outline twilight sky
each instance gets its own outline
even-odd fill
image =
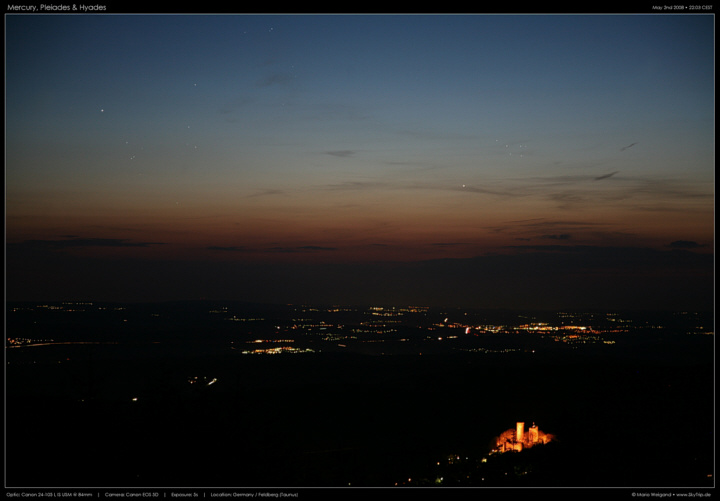
[[[695,309],[713,307],[714,245],[714,18],[706,15],[6,15],[6,293],[9,300],[155,300],[207,298],[281,302],[374,303],[553,308],[624,307]]]

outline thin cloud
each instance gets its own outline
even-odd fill
[[[609,178],[613,176],[619,172],[620,171],[615,171],[608,174],[602,175],[594,178],[594,180],[601,180]]]
[[[503,234],[514,237],[516,240],[525,241],[529,241],[533,239],[539,239],[561,241],[576,240],[579,236],[595,235],[604,234],[608,225],[604,223],[590,222],[578,220],[550,220],[543,218],[509,221],[500,225],[487,227],[488,230],[498,234]]]
[[[294,78],[291,74],[287,73],[273,73],[265,77],[257,82],[257,86],[262,88],[269,87],[277,85],[285,85],[291,82]]]
[[[334,247],[330,247],[311,245],[306,245],[304,246],[292,246],[288,247],[282,246],[278,246],[264,249],[260,248],[250,248],[243,246],[208,246],[207,249],[212,251],[229,252],[250,253],[254,252],[259,253],[265,252],[276,253],[299,253],[321,251],[334,251],[339,250]]]
[[[563,253],[580,253],[605,252],[612,248],[607,247],[583,245],[519,245],[515,246],[504,246],[508,249],[515,249],[521,251],[540,252]]]
[[[478,194],[486,194],[507,197],[514,197],[524,195],[518,190],[511,191],[507,190],[500,190],[491,188],[462,184],[464,185],[454,186],[447,188],[451,191],[459,191]],[[435,187],[428,185],[423,188],[432,189]]]
[[[253,99],[245,96],[240,96],[226,103],[218,109],[218,113],[222,115],[227,115],[232,114],[251,103],[254,101]]]
[[[251,252],[251,250],[243,246],[210,246],[206,249],[215,251],[236,252]]]
[[[705,245],[692,241],[681,240],[677,240],[669,244],[668,247],[679,249],[692,249],[696,248],[705,247]]]
[[[307,246],[302,246],[298,247],[298,249],[305,250],[309,250],[313,251],[317,250],[324,251],[333,251],[338,249],[334,247],[329,247],[317,246],[309,245]]]
[[[550,221],[545,218],[536,218],[532,219],[509,221],[508,223],[517,226],[523,226],[536,228],[540,227],[541,228],[570,227],[576,228],[581,227],[606,226],[605,223],[590,222],[582,221],[567,221],[563,220],[557,221]]]
[[[534,219],[509,221],[500,226],[490,227],[489,229],[499,232],[511,229],[521,229],[527,231],[540,231],[553,232],[553,234],[566,233],[570,231],[592,230],[600,227],[609,226],[605,223],[569,220],[548,220],[545,218],[537,218]]]
[[[542,235],[540,238],[546,239],[559,240],[567,240],[571,238],[571,234],[550,234],[546,235]]]
[[[709,184],[695,185],[694,186],[681,179],[648,179],[640,178],[635,181],[639,184],[631,192],[635,194],[643,194],[656,195],[665,199],[674,198],[714,199],[714,193]]]
[[[347,182],[325,185],[323,188],[330,190],[352,190],[375,189],[414,190],[453,191],[463,192],[475,194],[484,194],[505,197],[511,197],[522,196],[522,193],[497,189],[460,184],[455,185],[428,183],[395,183],[367,181],[347,181]]]
[[[327,185],[323,186],[324,189],[331,190],[359,190],[372,189],[385,188],[389,186],[387,183],[379,182],[350,181],[349,181],[345,182]]]
[[[278,253],[300,253],[304,252],[325,251],[335,251],[338,249],[334,247],[326,247],[320,246],[309,245],[305,246],[281,247],[275,247],[268,249],[269,252]]]
[[[328,150],[330,151],[325,151],[324,154],[343,158],[351,157],[357,153],[355,150]]]
[[[287,194],[287,192],[283,190],[275,189],[266,189],[249,195],[248,194],[246,198],[253,198],[267,196],[279,195],[283,195]]]

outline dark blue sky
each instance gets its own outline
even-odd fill
[[[714,184],[714,18],[708,15],[7,15],[6,20],[6,235],[9,298],[68,299],[91,295],[132,299],[131,289],[151,270],[168,270],[144,287],[150,298],[251,296],[263,281],[254,269],[287,270],[272,280],[294,285],[262,293],[281,302],[332,298],[292,279],[313,273],[323,284],[373,273],[392,277],[393,287],[380,280],[361,296],[372,303],[374,289],[400,302],[408,299],[441,301],[427,269],[428,287],[409,287],[408,267],[431,262],[440,271],[451,259],[459,290],[473,290],[479,270],[504,270],[473,302],[490,301],[492,287],[509,290],[503,303],[513,307],[512,285],[523,283],[511,271],[527,265],[530,254],[564,286],[615,275],[643,290],[659,288],[664,263],[675,262],[672,274],[705,289],[712,279]],[[634,260],[642,254],[653,268],[639,274]],[[248,278],[241,291],[224,283],[233,276]],[[544,274],[530,289],[554,289]],[[612,288],[607,282],[585,292],[590,297]],[[169,275],[189,287],[162,287]],[[106,276],[100,269],[131,270]]]

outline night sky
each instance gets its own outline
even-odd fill
[[[6,296],[8,300],[151,301],[205,299],[290,303],[377,303],[516,308],[712,308],[714,289],[714,17],[707,15],[6,15]]]

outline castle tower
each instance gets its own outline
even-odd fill
[[[539,439],[539,431],[537,426],[533,423],[533,424],[529,429],[530,443],[534,444],[538,443]]]
[[[517,422],[516,427],[516,441],[522,443],[524,439],[524,422]]]

